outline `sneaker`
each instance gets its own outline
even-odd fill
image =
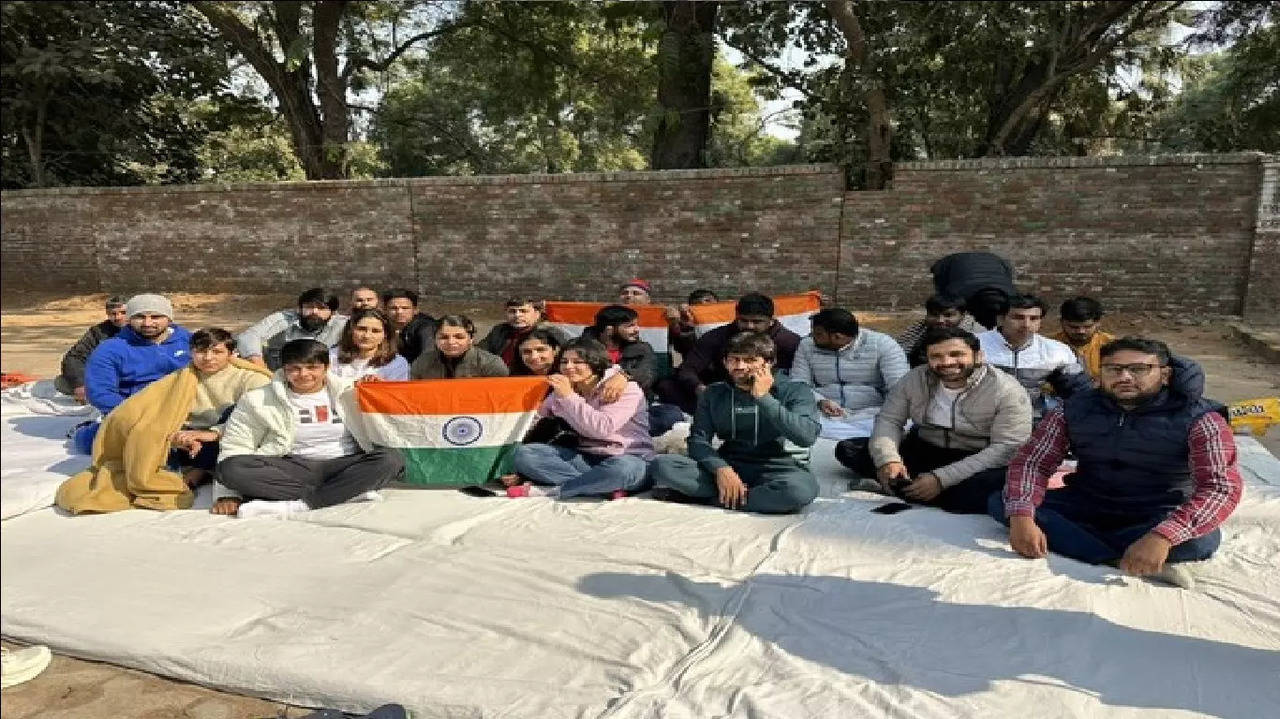
[[[8,688],[33,679],[45,670],[51,662],[52,655],[48,647],[37,645],[18,650],[2,649],[2,680],[0,680],[0,688]]]
[[[612,492],[610,499],[611,501],[623,499],[629,496],[628,491],[619,489]]]

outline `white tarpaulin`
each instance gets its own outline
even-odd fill
[[[1280,706],[1280,490],[1280,465],[1250,440],[1241,440],[1254,470],[1241,507],[1224,528],[1222,550],[1197,569],[1197,586],[1186,591],[1057,557],[1033,561],[1011,555],[1004,532],[993,520],[917,508],[890,517],[869,512],[885,498],[846,492],[828,442],[813,452],[824,479],[824,497],[799,516],[767,517],[632,498],[618,502],[478,499],[450,490],[390,490],[384,503],[351,504],[310,513],[302,521],[236,520],[196,510],[161,514],[144,510],[71,518],[47,509],[14,516],[0,524],[0,604],[4,636],[49,644],[57,650],[237,692],[305,705],[367,710],[383,702],[401,701],[419,717],[940,717],[1265,717]],[[49,438],[47,455],[29,468],[44,472],[62,445]],[[4,485],[14,481],[7,433]]]

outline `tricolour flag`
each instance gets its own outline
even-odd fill
[[[356,390],[359,406],[371,440],[376,444],[401,449],[406,461],[405,481],[419,485],[450,486],[481,484],[493,480],[509,470],[510,455],[536,419],[536,411],[547,394],[546,379],[539,377],[504,377],[359,383]]]
[[[669,375],[671,364],[669,341],[669,328],[664,307],[657,305],[631,305],[630,308],[636,310],[639,315],[640,340],[647,342],[652,348],[656,356],[660,376]],[[582,334],[584,329],[594,325],[595,314],[608,304],[602,303],[546,301],[544,317],[550,323],[558,327],[571,337],[576,337]]]
[[[817,290],[799,294],[774,296],[775,317],[783,326],[801,336],[808,336],[811,330],[809,318],[821,309],[820,294]],[[734,321],[736,313],[736,301],[725,301],[713,303],[694,305],[690,307],[696,334],[699,337],[711,330]]]

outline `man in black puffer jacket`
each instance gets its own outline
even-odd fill
[[[1221,405],[1203,397],[1204,375],[1199,365],[1189,360],[1172,356],[1164,342],[1128,337],[1107,344],[1100,351],[1100,387],[1068,397],[1064,407],[1049,411],[1011,462],[1004,493],[991,495],[990,513],[1009,527],[1013,550],[1030,558],[1042,557],[1050,550],[1091,564],[1113,563],[1133,575],[1153,575],[1184,587],[1189,579],[1165,564],[1209,558],[1221,542],[1220,526],[1237,506],[1243,489],[1232,431],[1221,413]],[[1048,482],[1070,450],[1079,461],[1061,489],[1047,490]]]

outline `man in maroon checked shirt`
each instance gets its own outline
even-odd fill
[[[1149,575],[1187,588],[1192,582],[1190,574],[1173,563],[1207,559],[1221,543],[1220,526],[1237,506],[1243,489],[1234,437],[1217,404],[1202,397],[1205,376],[1196,362],[1172,356],[1164,342],[1128,337],[1105,344],[1100,353],[1100,387],[1067,399],[1065,406],[1048,412],[1010,464],[1005,489],[991,496],[990,514],[1009,527],[1012,548],[1024,557],[1041,558],[1051,551],[1092,564],[1112,563],[1131,575]],[[1078,460],[1077,470],[1066,477],[1064,489],[1047,490],[1048,480],[1071,450]]]

